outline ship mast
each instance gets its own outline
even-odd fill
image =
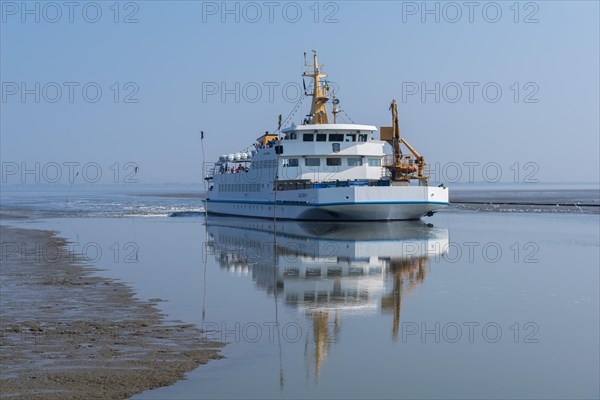
[[[329,99],[329,87],[326,81],[321,84],[321,78],[325,78],[327,75],[321,73],[319,67],[317,59],[317,54],[316,50],[313,50],[313,64],[311,65],[306,62],[306,53],[304,53],[305,57],[305,65],[308,69],[303,73],[303,77],[309,77],[313,79],[314,84],[313,93],[304,92],[306,96],[312,96],[312,101],[310,114],[307,123],[310,124],[328,124],[329,122],[326,104]],[[314,67],[311,73],[310,67]]]

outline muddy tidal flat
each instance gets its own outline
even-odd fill
[[[95,276],[93,268],[75,255],[64,257],[67,241],[50,231],[12,228],[0,226],[2,244],[0,342],[2,349],[0,356],[0,375],[1,399],[123,399],[145,390],[173,384],[184,377],[186,373],[211,360],[221,358],[220,351],[221,344],[203,340],[197,326],[169,320],[154,306],[160,299],[145,301],[138,300],[128,286],[115,280]]]

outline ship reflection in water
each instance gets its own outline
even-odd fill
[[[391,315],[391,337],[395,342],[398,338],[402,302],[405,296],[421,284],[427,275],[431,259],[447,252],[449,241],[448,229],[437,228],[419,221],[373,222],[340,222],[334,223],[279,221],[275,224],[270,220],[209,216],[207,222],[209,252],[215,255],[220,266],[233,273],[251,275],[257,286],[282,301],[286,306],[295,308],[311,322],[314,341],[306,343],[305,356],[314,363],[317,379],[331,346],[338,341],[344,316],[381,312]]]

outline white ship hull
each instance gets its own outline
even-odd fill
[[[238,197],[224,198],[207,198],[207,209],[209,213],[215,214],[284,219],[307,220],[369,221],[378,220],[415,220],[448,205],[448,189],[439,187],[397,186],[387,187],[343,187],[302,190],[288,190],[277,193],[277,208],[274,210],[275,200],[275,192],[271,195],[269,199],[252,196],[252,193],[240,193]]]

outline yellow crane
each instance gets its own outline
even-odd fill
[[[424,157],[400,135],[398,112],[397,104],[396,100],[392,100],[390,107],[392,114],[392,127],[380,127],[380,138],[390,144],[393,149],[393,164],[385,166],[391,171],[393,181],[408,182],[412,179],[418,179],[426,185],[429,177],[424,175],[425,163]],[[405,145],[415,158],[414,165],[404,162],[401,149],[401,144]]]

